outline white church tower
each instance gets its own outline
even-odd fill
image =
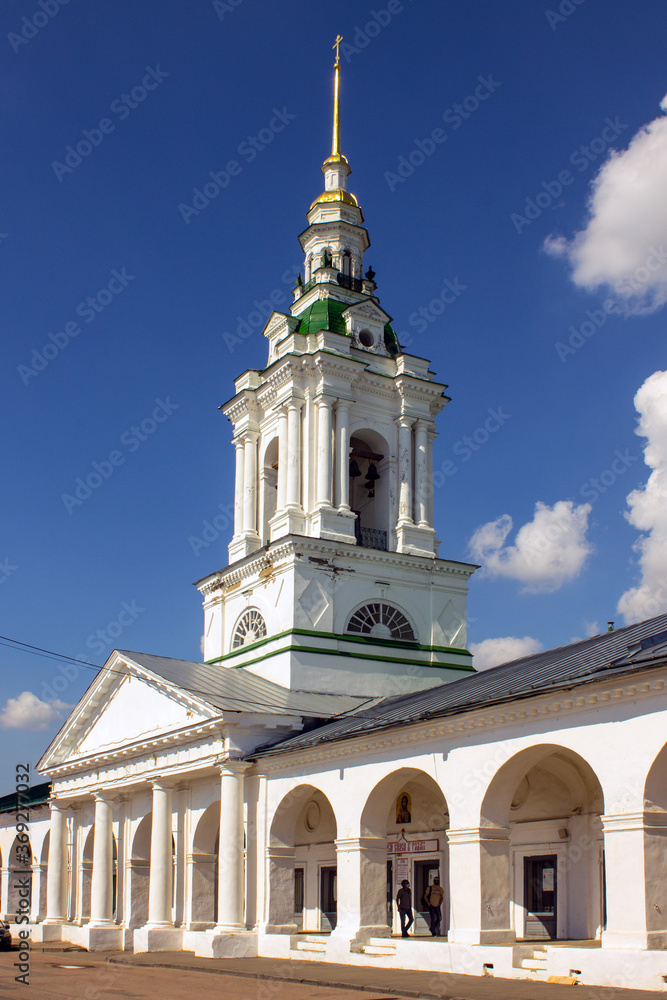
[[[339,148],[339,56],[336,50],[332,153],[323,163],[324,190],[307,211],[308,226],[299,238],[305,256],[304,281],[299,276],[289,314],[274,312],[267,322],[268,360],[265,369],[245,371],[235,382],[236,395],[221,408],[233,425],[235,453],[235,515],[228,567],[198,582],[205,608],[205,661],[226,668],[241,668],[292,689],[386,697],[429,687],[461,676],[473,666],[466,645],[466,584],[476,566],[440,559],[433,521],[432,460],[435,419],[448,400],[425,360],[402,352],[388,315],[381,306],[371,268],[363,275],[363,257],[370,244],[358,200],[346,189],[351,167]]]

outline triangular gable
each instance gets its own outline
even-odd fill
[[[64,762],[116,751],[124,747],[221,716],[220,709],[184,691],[135,662],[130,658],[115,651],[74,709],[38,764],[39,769],[44,770]]]

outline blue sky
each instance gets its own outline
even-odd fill
[[[667,157],[661,102],[667,93],[665,4],[614,0],[437,3],[414,0],[322,4],[249,0],[120,0],[102,5],[76,0],[6,0],[1,11],[3,141],[0,255],[4,330],[0,602],[3,635],[101,665],[114,646],[197,660],[202,624],[200,596],[191,583],[225,564],[233,461],[229,424],[216,408],[233,394],[233,376],[267,360],[259,319],[288,305],[307,208],[322,186],[320,167],[329,147],[333,38],[342,35],[342,148],[354,169],[349,184],[364,209],[380,300],[410,351],[429,358],[452,398],[438,422],[435,505],[442,557],[485,562],[470,584],[470,641],[489,657],[550,646],[665,610],[667,597],[660,584],[665,544],[666,406],[664,331]],[[0,736],[7,789],[17,760],[35,761],[96,672],[1,646]],[[74,489],[94,471],[101,482],[86,496]],[[210,199],[192,200],[209,183]]]

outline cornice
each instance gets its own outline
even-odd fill
[[[323,742],[315,748],[286,750],[278,756],[248,755],[267,773],[288,770],[323,761],[369,755],[378,751],[416,746],[429,740],[445,738],[510,724],[586,711],[615,701],[654,696],[667,688],[667,677],[655,677],[650,679],[629,680],[598,691],[584,691],[584,685],[580,681],[575,687],[583,692],[578,695],[571,690],[559,698],[536,694],[529,705],[524,698],[487,711],[476,709],[464,710],[456,715],[414,723],[403,723],[377,731],[375,735],[351,736],[340,741]],[[607,678],[600,678],[600,684],[608,684]]]
[[[479,566],[392,551],[371,549],[352,545],[346,545],[315,537],[290,534],[284,541],[278,541],[203,579],[196,584],[203,595],[208,596],[257,575],[270,566],[274,568],[285,562],[293,562],[304,556],[312,555],[318,558],[320,567],[322,558],[358,562],[394,568],[403,568],[422,571],[427,570],[432,574],[460,577],[467,580]],[[331,570],[342,567],[332,562]]]

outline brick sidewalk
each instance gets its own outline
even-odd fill
[[[290,982],[320,986],[355,989],[375,994],[374,1000],[392,1000],[396,998],[422,998],[426,1000],[573,1000],[577,997],[587,1000],[656,1000],[661,992],[583,985],[573,995],[572,987],[527,980],[518,980],[405,970],[368,968],[310,961],[297,961],[262,958],[252,959],[204,959],[182,952],[137,954],[117,953],[104,956],[109,963],[148,966],[158,968],[187,969],[278,982]]]

